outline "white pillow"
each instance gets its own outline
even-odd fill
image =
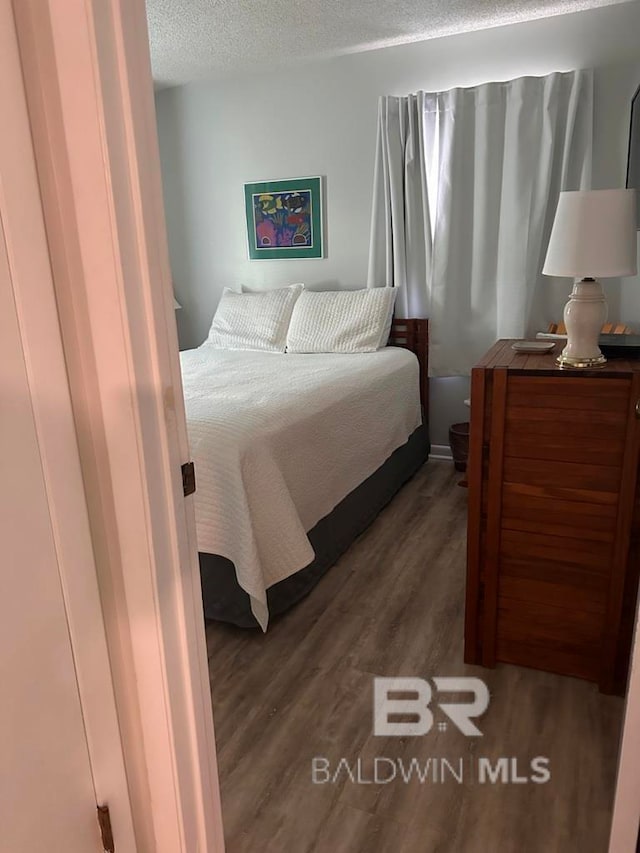
[[[301,293],[294,307],[287,337],[287,351],[301,353],[338,352],[351,353],[375,351],[387,344],[391,323],[396,292],[394,287],[376,287],[354,291],[337,291],[317,292],[305,291]]]
[[[245,350],[259,350],[277,352],[285,352],[288,327],[293,307],[303,289],[302,284],[275,290],[256,293],[238,293],[225,287],[214,317],[206,343],[220,349]]]

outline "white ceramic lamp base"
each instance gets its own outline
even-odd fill
[[[605,365],[606,359],[601,352],[598,343],[601,330],[607,318],[607,306],[599,280],[586,278],[576,282],[564,311],[564,320],[567,331],[567,344],[556,362],[563,368],[593,369]]]

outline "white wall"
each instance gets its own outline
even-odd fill
[[[156,98],[171,258],[176,292],[184,310],[177,312],[182,347],[195,346],[205,338],[222,287],[242,285],[267,286],[302,281],[315,288],[363,288],[366,280],[378,96],[382,94],[402,95],[419,89],[434,90],[580,67],[596,67],[594,187],[622,186],[624,179],[630,98],[640,80],[640,1],[589,11],[311,63],[273,72],[266,67],[263,74],[187,85],[159,92]],[[314,174],[326,175],[326,259],[291,261],[249,261],[247,257],[242,183],[258,179],[273,179]],[[432,382],[432,438],[435,443],[447,443],[447,425],[469,416],[462,403],[469,385],[463,378]],[[610,315],[616,319],[621,307],[620,288],[613,286]],[[640,290],[631,315],[622,318],[640,325]],[[559,315],[565,295],[558,294]]]

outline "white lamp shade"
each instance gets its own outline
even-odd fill
[[[603,278],[636,275],[637,265],[635,189],[614,189],[609,190],[561,192],[543,270],[544,275],[580,278]]]
[[[174,309],[181,309],[182,306],[180,304],[174,296]]]

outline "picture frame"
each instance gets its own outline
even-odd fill
[[[628,151],[626,183],[627,188],[636,190],[637,227],[640,231],[640,85],[636,90],[631,103],[631,110]]]
[[[253,182],[244,184],[247,235],[249,258],[253,260],[320,259],[324,257],[322,178],[317,176]]]

